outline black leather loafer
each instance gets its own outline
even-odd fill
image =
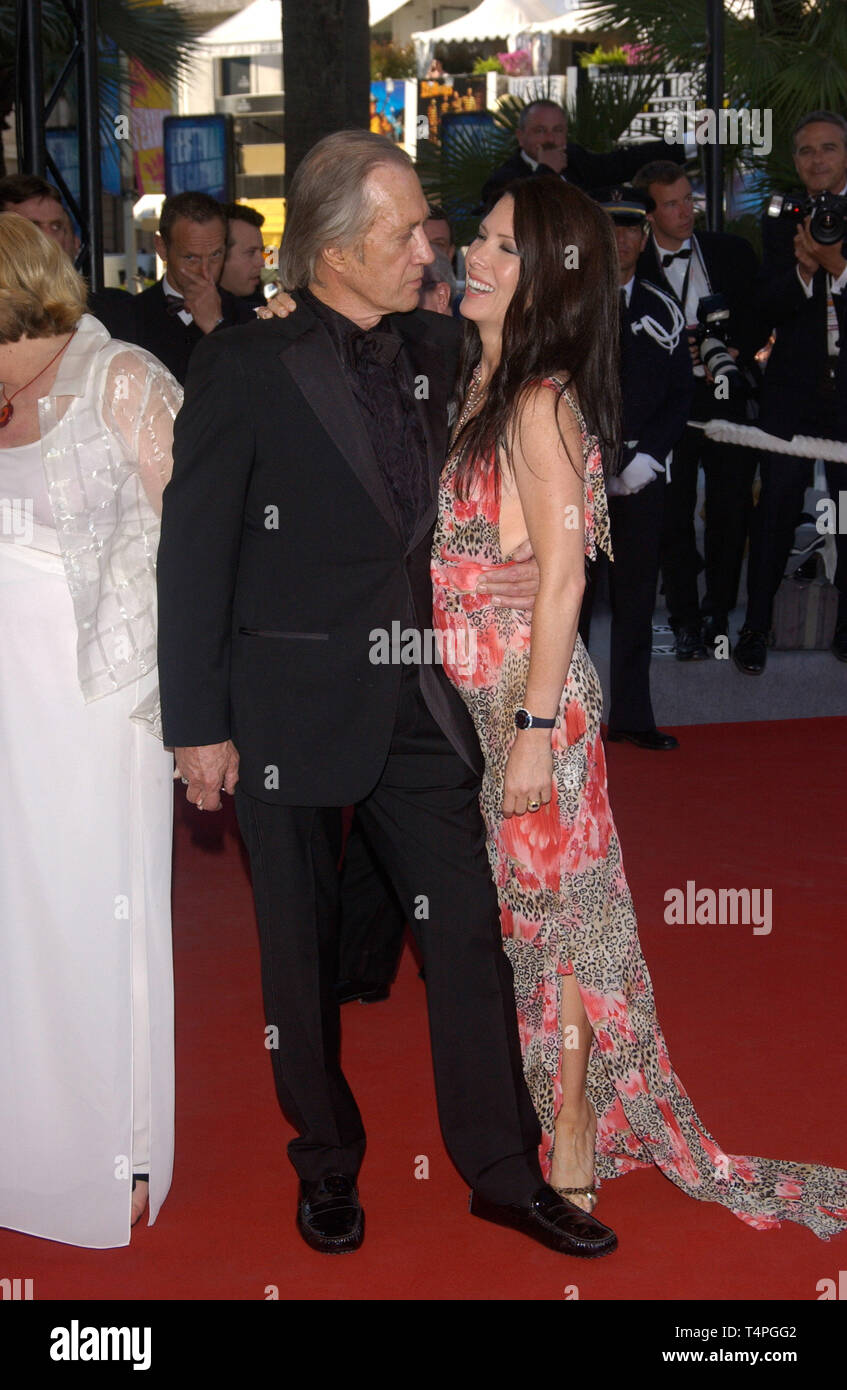
[[[760,674],[764,671],[767,659],[768,638],[766,633],[751,628],[745,625],[741,630],[738,641],[732,654],[732,658],[737,668],[744,673],[753,675]]]
[[[471,1214],[496,1224],[516,1230],[557,1252],[584,1258],[595,1258],[612,1253],[617,1247],[617,1237],[614,1232],[572,1203],[561,1197],[550,1186],[543,1186],[524,1204],[499,1205],[488,1201],[475,1191],[471,1193],[469,1210]]]
[[[729,624],[726,614],[708,615],[703,620],[702,638],[707,649],[713,650],[719,638],[725,638],[729,645]],[[727,652],[732,649],[728,645]]]
[[[618,730],[613,732],[609,731],[607,737],[610,742],[627,741],[641,748],[654,751],[665,751],[677,748],[679,744],[677,739],[656,729],[642,731],[630,731]]]
[[[847,623],[837,625],[831,646],[832,653],[841,661],[847,661]]]
[[[695,661],[707,659],[708,653],[704,643],[700,625],[681,625],[676,631],[676,637],[675,656],[678,661]]]
[[[358,1249],[362,1243],[364,1235],[364,1213],[359,1200],[355,1179],[336,1172],[313,1182],[301,1180],[297,1217],[297,1228],[308,1245],[323,1253],[344,1253]]]

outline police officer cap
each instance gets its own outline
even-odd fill
[[[628,184],[608,186],[592,190],[590,195],[615,221],[625,225],[639,224],[655,206],[654,200],[644,191],[634,188]]]

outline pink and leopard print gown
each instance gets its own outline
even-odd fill
[[[499,546],[499,509],[491,473],[473,498],[463,502],[455,494],[455,455],[442,472],[433,552],[434,624],[440,635],[445,672],[469,707],[486,760],[481,795],[490,863],[500,905],[503,947],[512,965],[525,1076],[542,1128],[541,1165],[549,1179],[555,1117],[561,1102],[561,977],[574,971],[593,1034],[586,1086],[598,1118],[595,1172],[601,1181],[652,1163],[692,1197],[719,1202],[756,1229],[772,1229],[787,1219],[806,1225],[824,1239],[847,1226],[847,1171],[820,1166],[727,1155],[703,1125],[672,1066],[657,1016],[607,793],[605,757],[600,734],[602,696],[596,671],[578,635],[559,710],[561,725],[552,735],[554,776],[551,802],[535,813],[503,820],[502,799],[506,760],[515,735],[514,710],[523,704],[532,630],[526,614],[494,605],[473,590],[482,570],[505,564]],[[569,390],[563,395],[579,421],[583,441],[585,554],[594,559],[598,546],[611,555],[608,514],[600,453]],[[562,390],[552,378],[543,384]]]

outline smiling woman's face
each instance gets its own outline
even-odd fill
[[[501,327],[518,282],[521,260],[515,243],[513,225],[514,199],[507,195],[501,198],[480,225],[478,234],[469,247],[466,258],[466,290],[460,305],[461,314],[479,325],[497,324]]]

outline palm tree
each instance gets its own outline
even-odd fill
[[[101,37],[100,72],[103,83],[119,81],[121,76],[119,59],[115,50],[139,62],[166,86],[171,86],[187,68],[195,37],[202,29],[191,15],[175,4],[162,4],[155,0],[98,0],[98,27]],[[42,23],[45,91],[50,90],[73,44],[73,29],[62,0],[42,0]],[[5,127],[16,98],[16,0],[0,0],[0,129]],[[0,149],[0,177],[6,171]],[[111,116],[104,113],[107,129],[111,128]]]
[[[760,172],[763,186],[790,186],[796,182],[790,150],[790,131],[803,113],[821,108],[842,112],[847,108],[847,27],[844,0],[753,0],[753,13],[743,18],[738,0],[725,0],[725,94],[730,107],[773,112],[774,148],[768,155],[745,152]],[[706,0],[585,0],[597,27],[624,21],[637,28],[662,55],[670,69],[696,73],[702,91],[706,53]]]
[[[282,5],[283,62],[285,101],[285,163],[288,182],[306,151],[321,137],[336,130],[353,127],[368,128],[370,64],[369,0],[291,0]]]

